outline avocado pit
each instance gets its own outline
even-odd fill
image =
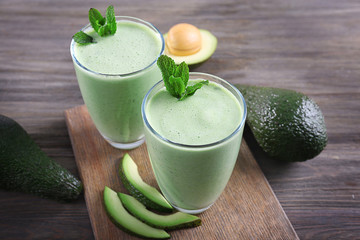
[[[185,23],[181,23],[175,25],[169,30],[167,39],[166,40],[166,44],[168,48],[170,53],[174,55],[183,56],[191,55],[197,53],[201,48],[201,34],[198,28],[193,25]]]

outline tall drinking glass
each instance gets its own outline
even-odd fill
[[[201,73],[190,73],[190,78],[189,82],[194,79],[201,80],[208,80],[217,84],[211,94],[197,92],[188,98],[192,98],[195,102],[197,97],[202,101],[207,102],[211,98],[215,98],[216,93],[228,96],[230,104],[236,105],[238,113],[234,116],[235,112],[217,108],[223,108],[224,104],[201,104],[200,111],[196,110],[193,114],[194,116],[201,115],[206,116],[200,121],[194,121],[194,125],[199,124],[201,128],[206,127],[207,119],[220,117],[215,114],[219,114],[225,118],[235,118],[231,132],[220,139],[206,144],[196,144],[197,127],[193,126],[185,126],[185,130],[189,130],[187,134],[191,135],[194,133],[194,140],[192,144],[185,144],[166,138],[167,132],[160,134],[158,123],[167,119],[154,120],[156,116],[152,116],[156,111],[155,106],[158,110],[163,102],[156,100],[166,95],[163,81],[158,82],[147,94],[144,99],[142,105],[142,114],[145,127],[145,132],[147,147],[153,170],[160,188],[167,200],[176,208],[181,211],[194,214],[201,212],[209,208],[213,204],[223,191],[232,173],[239,151],[247,112],[245,100],[239,91],[233,86],[221,78],[209,74]],[[180,116],[177,121],[173,120],[170,124],[174,126],[179,126],[186,123]],[[168,97],[173,104],[168,111],[175,111],[175,103],[178,104],[177,99],[172,97]],[[177,132],[177,129],[171,129],[176,134],[186,134],[181,132]],[[211,128],[208,133],[217,131],[218,129]],[[176,111],[181,111],[184,107],[177,107]],[[199,91],[203,91],[207,86],[203,86]],[[191,112],[192,108],[185,111]]]
[[[72,40],[70,47],[71,54],[78,82],[84,102],[97,129],[100,133],[112,146],[122,149],[129,149],[134,148],[142,144],[144,140],[143,124],[141,114],[141,102],[148,90],[157,82],[161,79],[161,73],[156,64],[157,58],[164,52],[164,40],[162,35],[157,28],[150,23],[134,17],[116,16],[117,24],[117,30],[114,36],[99,37],[89,24],[81,30],[93,37],[96,43],[84,45],[79,45]]]

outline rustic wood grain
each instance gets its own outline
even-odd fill
[[[296,231],[300,239],[360,239],[360,57],[360,2],[352,0],[313,0],[309,1],[293,0],[201,0],[163,1],[159,0],[145,1],[120,0],[112,3],[119,14],[140,17],[153,23],[164,33],[175,23],[188,22],[211,31],[218,37],[218,47],[214,55],[196,70],[217,75],[233,83],[252,84],[287,88],[303,92],[311,97],[318,103],[324,114],[328,132],[329,141],[325,150],[316,158],[302,163],[280,164],[266,157],[247,131],[244,135],[250,148]],[[88,22],[87,13],[89,8],[94,7],[104,11],[110,2],[77,0],[0,0],[0,113],[18,120],[46,153],[77,176],[77,169],[63,114],[64,110],[83,103],[74,72],[69,51],[70,37]],[[20,193],[10,193],[0,190],[0,239],[94,239],[84,199],[68,204],[63,204]]]
[[[252,155],[245,141],[243,141],[235,168],[227,186],[221,196],[211,208],[203,213],[199,214],[203,222],[202,226],[195,228],[175,231],[171,232],[172,239],[278,239],[290,240],[298,238],[293,228],[266,179]],[[139,167],[139,172],[145,182],[157,187],[156,182],[147,153],[146,144],[141,145],[140,147],[130,151],[119,150],[112,147],[101,137],[91,119],[85,106],[83,105],[65,110],[65,116],[81,179],[84,184],[85,198],[94,234],[96,239],[138,239],[118,229],[109,219],[103,206],[103,190],[106,185],[118,192],[127,192],[120,179],[118,172],[121,159],[125,152],[129,153]]]

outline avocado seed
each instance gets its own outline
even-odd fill
[[[185,56],[194,54],[198,52],[201,48],[201,34],[198,28],[190,24],[185,23],[177,24],[170,28],[166,40],[166,45],[170,53],[174,55],[181,56]]]

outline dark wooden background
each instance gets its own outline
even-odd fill
[[[218,47],[212,58],[195,70],[217,75],[233,83],[241,83],[288,88],[302,92],[313,98],[319,104],[324,114],[329,136],[328,147],[317,157],[304,163],[280,164],[266,157],[256,144],[249,131],[245,131],[245,138],[295,229],[300,239],[360,239],[360,49],[360,1],[334,0],[291,1],[287,0],[232,0],[132,1],[113,1],[117,15],[135,16],[151,22],[165,33],[174,23],[187,22],[212,31],[218,38]],[[69,51],[71,36],[87,23],[87,12],[90,7],[99,8],[103,13],[110,2],[99,1],[53,0],[0,0],[0,113],[16,119],[23,126],[46,153],[78,176],[73,153],[64,118],[64,110],[83,103],[74,72]],[[0,191],[0,239],[94,239],[83,196],[73,203],[63,204],[20,193]]]

